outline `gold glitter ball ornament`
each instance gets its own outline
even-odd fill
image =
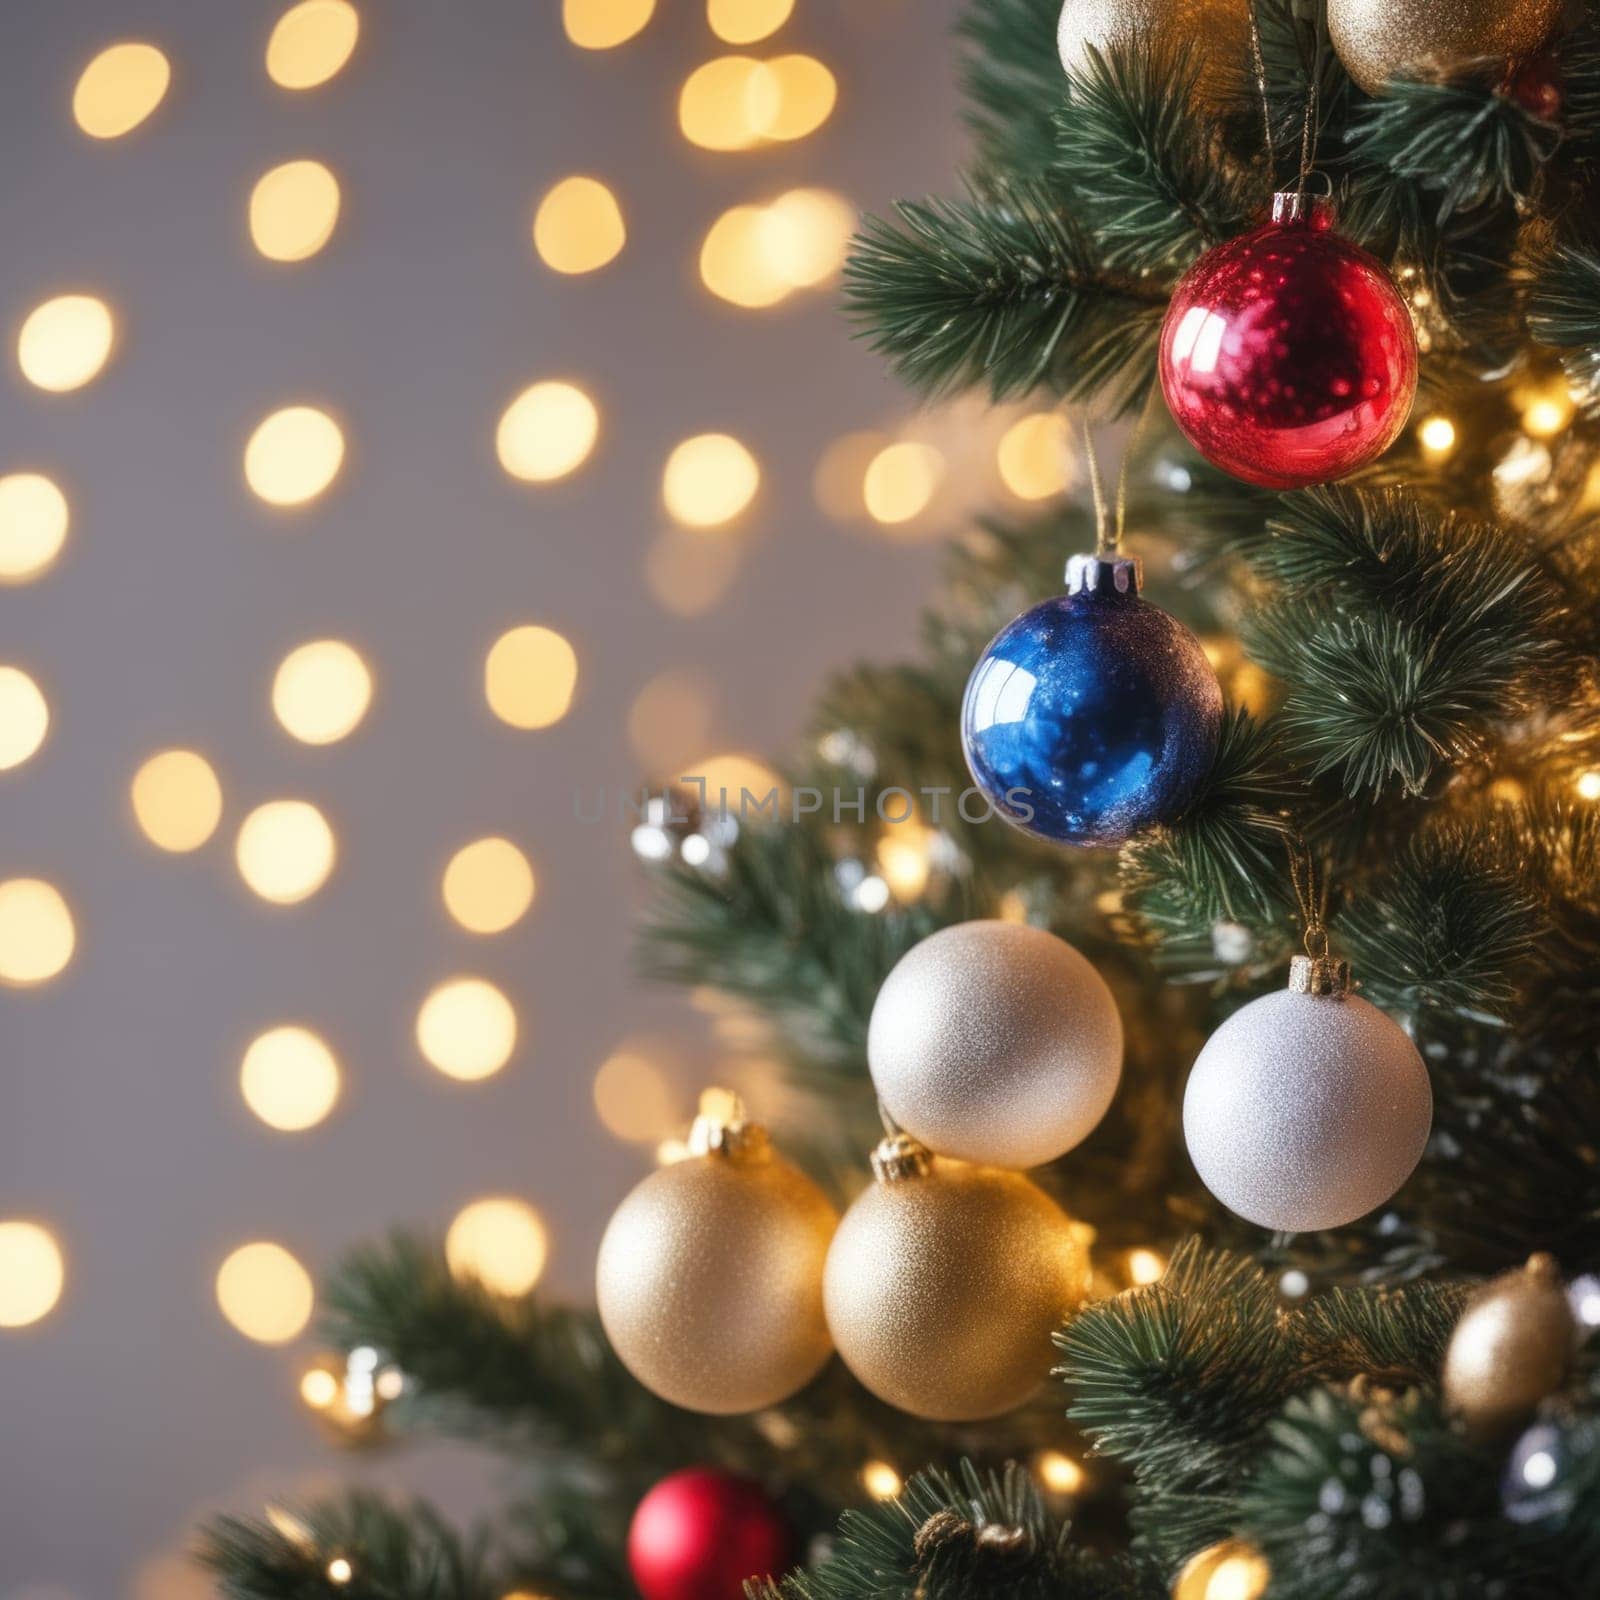
[[[1350,77],[1368,94],[1378,94],[1395,77],[1426,78],[1446,75],[1483,58],[1511,61],[1534,53],[1545,45],[1560,24],[1566,0],[1387,0],[1328,0],[1327,22],[1330,41]]]
[[[721,1416],[758,1410],[787,1399],[820,1371],[832,1349],[823,1311],[822,1276],[838,1214],[815,1183],[773,1151],[764,1131],[734,1110],[725,1121],[703,1115],[695,1124],[688,1157],[651,1173],[625,1198],[606,1229],[597,1260],[599,1314],[611,1343],[630,1372],[655,1395],[690,1410]]]
[[[877,1180],[846,1210],[828,1255],[824,1286],[828,1325],[845,1365],[871,1392],[900,1409],[928,1420],[963,1421],[994,1417],[1020,1405],[1042,1385],[1052,1365],[1051,1334],[1083,1300],[1089,1287],[1089,1261],[1082,1230],[1038,1187],[1020,1173],[938,1158],[903,1134],[881,1143],[872,1160]]]
[[[1529,1416],[1540,1402],[1562,1385],[1578,1342],[1578,1328],[1553,1257],[1539,1252],[1522,1267],[1493,1278],[1470,1299],[1447,1346],[1442,1379],[1445,1401],[1476,1434],[1491,1435],[1510,1431]]]
[[[1226,108],[1249,81],[1249,0],[1065,0],[1059,16],[1057,42],[1063,68],[1071,75],[1082,78],[1091,70],[1090,46],[1103,55],[1114,48],[1152,40],[1187,68],[1198,61],[1197,94],[1202,105],[1214,114]]]

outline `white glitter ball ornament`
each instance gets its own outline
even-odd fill
[[[997,920],[977,920],[945,928],[917,944],[896,964],[879,991],[869,1025],[868,1060],[877,1095],[896,1124],[937,1154],[992,1166],[1023,1169],[1053,1160],[1080,1143],[1102,1119],[1118,1087],[1123,1055],[1123,1029],[1110,988],[1076,949],[1043,929]]]
[[[1432,1095],[1426,1068],[1410,1037],[1391,1018],[1348,990],[1348,969],[1342,961],[1296,957],[1288,989],[1253,1001],[1232,1016],[1210,1037],[1191,1072],[1184,1100],[1184,1130],[1190,1156],[1205,1186],[1234,1213],[1261,1226],[1286,1233],[1343,1227],[1385,1202],[1405,1183],[1421,1157],[1431,1127]]]

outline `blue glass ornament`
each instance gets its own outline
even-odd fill
[[[1215,759],[1223,702],[1217,678],[1196,636],[1168,613],[1140,598],[1141,568],[1136,558],[1079,555],[1067,564],[1067,594],[1046,601],[1014,620],[991,641],[969,678],[962,711],[962,742],[972,776],[1001,816],[1032,835],[1073,845],[1117,846],[1153,824],[1173,821],[1185,809]]]

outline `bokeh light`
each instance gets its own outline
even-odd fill
[[[777,773],[753,756],[737,752],[710,754],[687,763],[683,775],[703,782],[707,807],[720,808],[724,802],[731,813],[738,814],[742,791],[747,790],[757,802],[775,788],[783,793],[783,785]]]
[[[44,695],[33,678],[17,667],[0,664],[0,771],[11,769],[28,760],[39,748],[49,728],[50,714]]]
[[[669,1076],[652,1056],[638,1046],[626,1045],[613,1052],[597,1069],[592,1090],[596,1112],[604,1128],[618,1139],[651,1145],[682,1125],[684,1119],[679,1096]]]
[[[314,256],[326,245],[334,229],[340,212],[340,188],[334,173],[323,163],[310,159],[296,159],[270,169],[257,181],[250,196],[248,221],[252,241],[263,256],[279,262],[298,262]]]
[[[129,41],[111,45],[96,55],[83,70],[73,91],[72,114],[81,131],[98,140],[122,137],[148,118],[164,98],[171,80],[171,66],[162,51],[149,43]]]
[[[868,515],[881,524],[896,525],[913,520],[929,507],[942,477],[944,466],[941,454],[929,445],[913,441],[901,441],[883,448],[870,462],[863,479],[863,499]]]
[[[646,580],[653,596],[666,611],[681,617],[698,617],[711,610],[727,595],[738,575],[742,562],[743,544],[735,539],[706,539],[702,533],[673,526],[664,530],[650,546],[645,557]]]
[[[563,24],[568,39],[580,48],[599,50],[614,48],[632,38],[645,27],[654,12],[656,0],[563,0]]]
[[[787,141],[803,138],[819,128],[833,112],[837,101],[837,84],[834,76],[824,64],[807,54],[788,54],[764,64],[777,85],[777,106],[774,114],[762,121],[761,132],[768,139]]]
[[[753,43],[777,31],[789,18],[794,8],[794,0],[707,0],[707,20],[712,31],[726,43],[738,45]]]
[[[902,1477],[891,1464],[880,1460],[871,1460],[862,1467],[860,1476],[862,1484],[870,1496],[881,1501],[893,1500],[903,1489]]]
[[[0,1328],[20,1328],[36,1322],[48,1314],[58,1302],[65,1282],[64,1260],[57,1241],[45,1227],[30,1221],[9,1219],[0,1221]]]
[[[1053,411],[1026,415],[1010,426],[1000,440],[997,451],[997,465],[1002,481],[1011,493],[1024,500],[1039,500],[1059,494],[1072,485],[1071,429],[1064,415]]]
[[[730,522],[749,506],[760,484],[760,469],[753,455],[742,443],[728,434],[706,433],[684,440],[671,452],[663,473],[662,496],[669,513],[682,525],[698,528],[713,528]]]
[[[812,479],[813,492],[820,508],[837,521],[855,521],[867,516],[864,487],[867,472],[876,456],[893,441],[878,431],[864,430],[842,436],[828,445],[820,457]]]
[[[625,244],[626,230],[620,206],[613,192],[602,181],[578,174],[561,180],[546,193],[537,208],[533,228],[534,247],[542,260],[554,271],[571,275],[596,271],[616,258]]]
[[[240,1088],[247,1106],[262,1122],[279,1131],[303,1131],[321,1122],[334,1107],[340,1092],[341,1075],[337,1059],[324,1041],[311,1030],[297,1025],[280,1025],[258,1035],[245,1050],[240,1071]]]
[[[336,855],[335,837],[326,819],[315,806],[302,800],[286,799],[263,803],[248,814],[241,827],[236,841],[236,862],[247,885],[264,900],[283,905],[298,903],[319,890],[333,869]]]
[[[371,672],[360,654],[348,643],[335,639],[320,639],[295,648],[283,660],[275,673],[271,693],[272,708],[279,722],[291,736],[307,744],[326,745],[347,737],[360,723],[370,706],[373,690]]]
[[[456,1279],[475,1279],[495,1294],[514,1297],[526,1294],[539,1281],[547,1256],[547,1234],[539,1215],[525,1202],[510,1196],[495,1196],[472,1202],[459,1212],[448,1229],[445,1242],[446,1261]]]
[[[196,850],[211,837],[219,823],[223,807],[222,788],[213,769],[203,756],[191,749],[177,748],[160,751],[142,763],[131,783],[131,799],[134,816],[143,834],[160,849],[176,853]]]
[[[1418,439],[1425,453],[1431,458],[1438,460],[1448,456],[1453,450],[1457,440],[1457,431],[1452,421],[1446,416],[1435,414],[1424,419],[1417,427]]]
[[[763,211],[760,229],[761,248],[774,275],[792,288],[816,287],[834,277],[841,267],[859,218],[855,207],[847,198],[833,191],[810,187],[791,190],[779,196]]]
[[[64,294],[43,302],[30,313],[23,324],[18,337],[18,363],[25,377],[39,388],[54,392],[68,392],[88,383],[101,371],[112,351],[116,328],[109,306],[98,297],[82,294]]]
[[[76,934],[71,913],[61,893],[52,884],[35,878],[17,878],[0,882],[0,983],[22,987],[43,983],[56,976],[67,965],[75,950]]]
[[[484,683],[487,701],[494,714],[509,725],[526,730],[543,729],[560,721],[570,708],[579,674],[575,650],[567,640],[552,629],[537,625],[524,625],[509,630],[495,641],[486,658]]]
[[[1165,1258],[1158,1252],[1144,1246],[1129,1251],[1126,1260],[1127,1271],[1130,1282],[1136,1286],[1146,1286],[1159,1281],[1166,1269]]]
[[[491,835],[466,844],[451,857],[442,877],[442,897],[449,913],[464,929],[481,934],[495,934],[508,929],[524,916],[532,904],[536,889],[535,874],[526,856],[511,840]]]
[[[523,481],[544,482],[563,478],[582,464],[593,450],[599,431],[599,411],[593,400],[575,384],[559,381],[541,381],[522,391],[505,410],[498,425],[496,444],[499,461],[508,474]]]
[[[699,273],[708,290],[727,302],[745,309],[762,309],[778,304],[790,294],[795,286],[772,251],[768,209],[760,206],[744,204],[727,209],[713,222],[704,239],[699,256]]]
[[[707,746],[714,722],[713,687],[707,675],[691,669],[668,669],[651,678],[636,695],[628,714],[628,734],[633,750],[647,773],[669,779],[678,776],[682,763]]]
[[[313,1410],[325,1410],[331,1407],[340,1396],[340,1383],[338,1377],[325,1367],[313,1367],[304,1373],[299,1383],[299,1392],[305,1404]]]
[[[244,459],[244,474],[249,487],[268,504],[288,507],[308,503],[323,493],[336,477],[343,460],[345,448],[342,431],[333,417],[323,410],[307,405],[295,405],[273,412],[258,425],[247,443]]]
[[[268,40],[265,59],[268,76],[283,89],[304,90],[318,86],[335,76],[350,58],[359,37],[360,21],[355,7],[346,0],[303,0],[281,15]]]
[[[39,576],[53,564],[65,540],[69,523],[69,508],[64,494],[52,480],[39,473],[19,472],[0,476],[0,583],[22,583]]]
[[[1061,1451],[1047,1450],[1035,1456],[1033,1464],[1038,1477],[1045,1488],[1055,1494],[1070,1495],[1078,1493],[1086,1481],[1086,1471],[1078,1461]]]
[[[219,1306],[228,1322],[247,1338],[260,1343],[277,1345],[295,1338],[308,1323],[315,1303],[312,1279],[297,1259],[284,1246],[268,1241],[255,1241],[242,1245],[229,1254],[218,1270],[215,1287]]]
[[[476,1081],[493,1075],[505,1066],[517,1043],[518,1021],[511,1003],[501,991],[488,981],[472,977],[457,977],[439,984],[425,999],[418,1013],[415,1036],[424,1058],[444,1075],[463,1081]]]
[[[680,127],[687,141],[702,148],[718,151],[739,151],[755,146],[782,115],[782,81],[765,64],[752,57],[731,54],[708,61],[692,72],[680,90],[678,109]]]

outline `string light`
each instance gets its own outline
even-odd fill
[[[1425,453],[1434,460],[1442,460],[1452,452],[1457,440],[1457,431],[1450,419],[1442,415],[1435,414],[1423,420],[1417,430],[1419,441]]]
[[[255,1241],[238,1247],[226,1257],[216,1276],[216,1296],[223,1315],[245,1337],[263,1344],[282,1344],[296,1337],[308,1323],[314,1306],[314,1291],[310,1276],[294,1256],[282,1246],[269,1241]]]
[[[893,1466],[883,1460],[871,1460],[863,1466],[860,1473],[860,1479],[868,1494],[880,1501],[892,1500],[901,1493],[903,1486],[902,1477]]]
[[[84,294],[64,294],[43,302],[27,316],[18,335],[18,362],[24,376],[39,388],[52,392],[68,392],[83,386],[99,374],[111,354],[115,337],[115,324],[109,306],[100,298]]]
[[[273,506],[290,507],[306,504],[316,499],[330,486],[342,465],[345,449],[343,434],[336,420],[323,409],[308,405],[293,405],[271,413],[256,427],[245,447],[244,473],[247,484],[260,499]]]
[[[108,140],[124,136],[145,121],[161,103],[171,82],[171,67],[163,51],[146,42],[127,41],[103,49],[86,65],[75,86],[71,111],[79,128],[93,139]]]
[[[343,1557],[336,1557],[329,1562],[326,1570],[329,1581],[338,1586],[345,1586],[353,1580],[354,1571],[351,1561]]]
[[[738,45],[753,43],[774,33],[790,18],[795,0],[707,0],[707,20],[712,31],[726,43]]]
[[[699,532],[674,525],[664,529],[650,545],[645,556],[645,576],[652,595],[666,611],[681,617],[697,617],[714,608],[728,593],[742,566],[745,546],[739,540],[706,538]]]
[[[14,1329],[30,1325],[44,1318],[59,1301],[65,1282],[65,1267],[60,1247],[51,1232],[35,1222],[20,1220],[0,1220],[0,1328]]]
[[[45,738],[50,721],[48,704],[34,679],[18,667],[0,665],[0,772],[20,765],[36,753]]]
[[[776,305],[788,297],[794,286],[781,269],[770,248],[768,212],[761,206],[745,204],[729,208],[714,221],[702,243],[698,263],[701,280],[713,294],[733,305],[746,309],[762,309]]]
[[[1087,1475],[1081,1464],[1073,1458],[1060,1451],[1048,1450],[1039,1453],[1034,1459],[1034,1469],[1044,1487],[1053,1493],[1064,1495],[1076,1495],[1085,1484]]]
[[[1578,775],[1575,781],[1575,789],[1580,798],[1587,801],[1600,800],[1600,770],[1588,770]]]
[[[337,1376],[327,1368],[317,1367],[307,1371],[300,1380],[299,1391],[302,1399],[307,1406],[315,1410],[326,1410],[333,1406],[338,1397],[340,1386]]]
[[[515,1197],[499,1196],[475,1201],[461,1210],[451,1224],[445,1239],[445,1257],[453,1275],[459,1279],[475,1279],[494,1293],[510,1297],[525,1295],[535,1286],[542,1272],[548,1252],[546,1229],[534,1208]]]
[[[776,83],[777,110],[763,122],[760,131],[767,139],[791,141],[805,137],[820,127],[832,113],[837,102],[837,84],[833,75],[823,63],[808,55],[790,54],[773,59],[766,66]]]
[[[311,896],[325,883],[335,864],[336,844],[332,830],[322,813],[309,802],[289,799],[265,802],[246,815],[236,840],[236,864],[247,885],[264,900],[281,905],[295,904]]]
[[[323,1121],[339,1099],[341,1076],[337,1059],[324,1041],[311,1030],[297,1025],[280,1025],[257,1036],[246,1049],[241,1063],[240,1086],[245,1103],[260,1120],[276,1130],[286,1132],[303,1131]]]
[[[441,885],[442,898],[449,913],[462,927],[474,933],[491,934],[501,933],[519,921],[533,903],[536,886],[533,870],[525,854],[511,841],[497,835],[474,840],[457,851],[446,866]]]
[[[908,822],[889,828],[878,841],[875,852],[877,864],[884,880],[897,899],[907,903],[923,893],[930,878],[932,865],[931,854],[937,835],[933,830],[917,822]]]
[[[944,468],[943,458],[937,450],[920,442],[902,441],[888,446],[879,452],[868,465],[863,481],[863,500],[869,516],[883,525],[898,525],[911,521],[927,509],[938,487]]]
[[[655,10],[655,0],[563,0],[563,26],[569,40],[579,48],[598,50],[614,48],[632,38],[646,26]]]
[[[175,748],[159,752],[144,762],[133,777],[130,791],[132,808],[138,825],[150,842],[167,852],[180,853],[196,850],[210,838],[219,824],[223,808],[222,790],[214,770],[201,754],[189,749]]]
[[[1141,1247],[1129,1251],[1126,1260],[1126,1268],[1129,1280],[1134,1286],[1145,1286],[1159,1281],[1166,1269],[1166,1261],[1157,1251]]]
[[[665,1131],[681,1123],[679,1102],[670,1079],[659,1063],[638,1046],[624,1047],[613,1052],[596,1071],[592,1089],[595,1110],[604,1128],[615,1137],[628,1142],[657,1143]]]
[[[761,212],[757,226],[758,245],[774,277],[794,290],[815,287],[829,281],[839,271],[858,220],[857,209],[844,196],[822,188],[798,188],[782,194]]]
[[[593,451],[599,433],[600,411],[589,395],[575,384],[562,381],[542,381],[524,389],[503,412],[496,434],[496,451],[502,467],[511,477],[530,482],[550,482],[566,477],[585,462]]]
[[[350,58],[359,37],[360,19],[355,7],[346,0],[302,0],[281,16],[268,39],[264,61],[269,78],[281,87],[298,91],[316,87],[334,77]]]
[[[1000,440],[997,450],[997,465],[1002,481],[1011,493],[1024,500],[1039,500],[1059,494],[1070,486],[1072,480],[1070,428],[1064,415],[1054,411],[1032,414],[1021,418],[1010,426]]]
[[[289,652],[275,672],[271,693],[272,709],[283,728],[294,738],[310,745],[325,745],[343,739],[359,725],[370,705],[373,689],[371,672],[360,654],[348,643],[333,638],[308,642]]]
[[[62,490],[48,477],[29,471],[0,476],[0,583],[23,583],[38,577],[53,564],[65,541],[69,523],[69,508]]]
[[[1553,437],[1569,425],[1575,413],[1575,405],[1565,383],[1558,380],[1531,394],[1524,404],[1521,417],[1523,430],[1532,437],[1543,439]]]
[[[493,713],[508,725],[524,730],[540,730],[561,721],[571,706],[578,678],[577,656],[569,641],[551,629],[540,625],[524,625],[509,630],[495,641],[486,658],[484,677],[485,696]]]
[[[713,685],[705,675],[692,669],[668,669],[651,678],[641,689],[630,706],[627,725],[631,748],[648,773],[677,775],[696,751],[708,747],[714,724]]]
[[[679,93],[678,110],[680,128],[688,142],[709,150],[728,152],[750,149],[774,126],[781,112],[782,85],[776,74],[760,60],[742,55],[728,55],[704,63],[690,74]]]
[[[754,498],[760,483],[760,470],[754,456],[739,440],[723,433],[706,433],[686,439],[673,449],[663,470],[662,497],[669,513],[682,525],[707,529],[725,525],[741,514]]]

